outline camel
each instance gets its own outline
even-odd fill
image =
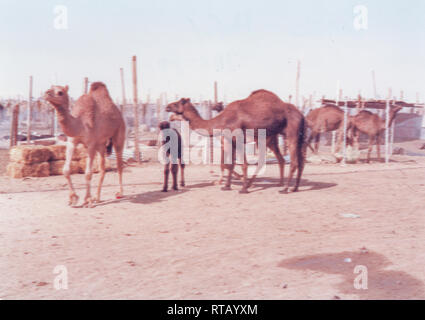
[[[374,142],[376,143],[377,153],[378,160],[380,157],[380,139],[382,131],[386,129],[386,121],[376,114],[366,110],[361,110],[357,115],[352,118],[351,123],[352,123],[351,130],[351,138],[357,150],[359,149],[359,133],[361,132],[369,136],[369,144],[367,158],[367,163],[371,162],[370,161],[370,157],[372,150]],[[390,128],[397,114],[402,108],[401,106],[391,106],[389,114],[389,126]]]
[[[258,143],[258,129],[266,129],[266,135],[267,147],[271,148],[279,162],[281,179],[283,185],[284,166],[285,162],[277,146],[277,138],[278,134],[283,134],[287,139],[290,152],[291,162],[290,171],[286,185],[280,193],[287,193],[294,173],[297,171],[296,183],[292,190],[295,193],[298,189],[304,166],[305,154],[305,120],[303,115],[295,106],[285,103],[273,93],[269,91],[261,89],[253,92],[248,98],[232,102],[217,116],[210,120],[205,120],[201,118],[198,112],[188,98],[183,98],[178,101],[171,103],[167,106],[167,112],[172,112],[181,118],[189,122],[189,125],[192,130],[202,129],[201,134],[212,136],[217,133],[213,130],[229,130],[233,132],[241,130],[243,134],[243,141],[246,142],[246,130],[253,128],[256,142]],[[230,164],[224,164],[222,153],[222,163],[229,172],[226,183],[222,190],[231,190],[232,175],[235,164],[236,138],[232,137],[229,141],[232,152],[232,160]],[[247,176],[247,170],[248,166],[245,155],[245,160],[242,165],[243,175],[243,186],[239,193],[247,193],[250,186],[255,178],[256,172],[248,183]]]
[[[86,194],[84,200],[83,207],[92,207],[94,203],[100,201],[101,189],[105,174],[105,152],[112,153],[112,145],[115,150],[117,162],[117,167],[120,189],[116,195],[117,199],[123,196],[122,176],[123,166],[122,155],[125,138],[125,123],[119,110],[113,102],[105,85],[100,82],[91,83],[90,92],[81,96],[76,102],[70,113],[69,106],[68,86],[53,86],[45,93],[44,98],[56,109],[59,123],[64,133],[67,137],[66,159],[65,164],[63,169],[63,173],[67,180],[70,190],[69,201],[69,205],[73,206],[77,204],[79,198],[76,194],[71,180],[70,171],[70,167],[74,150],[79,143],[83,144],[87,149],[88,159],[85,172],[86,180]],[[92,167],[96,152],[100,155],[100,175],[96,198],[92,198],[90,188],[92,176]]]
[[[180,164],[181,172],[181,186],[184,187],[185,185],[184,172],[185,165],[182,161],[183,148],[181,135],[179,133],[176,129],[170,127],[170,123],[167,121],[163,121],[158,125],[161,135],[161,146],[171,142],[171,144],[175,146],[178,150],[173,150],[173,146],[171,146],[166,150],[165,155],[168,159],[164,166],[164,182],[162,192],[168,192],[168,182],[169,178],[170,166],[171,164],[171,169],[173,181],[173,190],[178,190],[177,181],[178,168]]]
[[[318,153],[321,133],[337,130],[337,136],[336,153],[340,150],[343,140],[344,130],[344,111],[338,107],[334,105],[326,105],[316,109],[311,110],[306,117],[307,126],[311,129],[310,135],[307,141],[308,147],[316,154]],[[350,121],[351,117],[348,115],[347,124],[347,132],[350,125]],[[314,148],[310,145],[313,139],[315,143]]]

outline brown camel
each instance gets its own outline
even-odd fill
[[[376,152],[378,156],[378,159],[381,159],[380,146],[380,141],[382,133],[386,128],[386,121],[376,114],[366,110],[362,110],[356,115],[352,118],[351,135],[354,145],[357,150],[359,149],[359,140],[360,132],[368,135],[369,139],[369,147],[367,153],[367,163],[371,162],[370,161],[370,156],[372,152],[373,144],[376,143]],[[388,126],[390,128],[397,114],[404,107],[398,106],[393,106],[393,104],[390,108],[390,114]]]
[[[372,150],[374,142],[376,143],[377,153],[378,160],[380,157],[380,140],[382,132],[386,129],[386,121],[380,117],[378,115],[366,110],[361,110],[357,115],[353,117],[351,121],[352,125],[351,130],[351,134],[354,145],[357,150],[359,149],[359,133],[361,132],[368,135],[369,139],[369,144],[367,158],[367,163],[371,162],[370,161],[370,157]],[[389,114],[389,126],[390,128],[397,114],[402,108],[401,106],[391,106]]]
[[[170,123],[167,121],[162,121],[158,126],[160,130],[161,138],[161,146],[164,146],[166,144],[170,144],[165,151],[166,162],[164,165],[164,177],[163,192],[168,192],[168,184],[170,168],[171,167],[172,176],[173,180],[173,190],[178,190],[177,181],[178,168],[180,164],[181,172],[181,186],[185,187],[184,170],[185,166],[182,155],[183,151],[183,147],[181,135],[179,133],[176,129],[170,127]]]
[[[105,85],[100,82],[96,82],[91,85],[90,92],[80,97],[76,102],[70,113],[69,108],[69,104],[68,87],[54,86],[46,92],[44,98],[56,109],[60,126],[67,137],[66,161],[63,170],[64,175],[67,179],[70,190],[69,205],[76,205],[78,198],[73,187],[70,175],[70,167],[73,153],[76,146],[81,143],[87,148],[88,158],[85,172],[86,178],[86,193],[83,206],[92,206],[94,202],[100,201],[101,189],[105,174],[105,152],[110,153],[114,147],[116,155],[120,189],[116,195],[117,199],[123,196],[122,177],[123,164],[122,159],[122,155],[125,137],[125,123],[119,110],[113,102]],[[100,155],[100,177],[97,192],[97,197],[93,199],[90,190],[90,186],[92,175],[92,167],[96,152]]]
[[[308,139],[308,146],[314,153],[318,154],[321,133],[333,131],[337,130],[337,136],[336,153],[340,150],[343,140],[344,130],[344,111],[338,107],[334,105],[328,105],[311,110],[306,117],[307,126],[312,130]],[[347,118],[347,132],[350,126],[350,121],[351,117],[349,115]],[[314,148],[310,145],[313,139],[315,143]]]
[[[277,147],[277,138],[278,134],[283,134],[286,138],[288,142],[288,148],[290,152],[291,162],[290,171],[286,186],[281,192],[285,194],[288,190],[294,173],[297,169],[297,174],[296,183],[292,191],[297,191],[304,166],[305,154],[305,120],[302,114],[295,106],[285,103],[278,97],[270,91],[262,90],[257,90],[251,94],[248,98],[230,103],[219,115],[210,120],[206,120],[202,119],[190,100],[184,98],[167,106],[167,111],[172,112],[178,115],[183,119],[188,121],[191,129],[194,130],[202,129],[201,134],[207,134],[212,137],[215,133],[214,130],[229,130],[233,133],[241,129],[243,141],[246,142],[246,134],[248,129],[253,129],[256,142],[258,143],[258,129],[265,129],[267,138],[267,146],[272,149],[275,154],[280,166],[281,180],[283,183],[284,166],[285,162]],[[233,170],[235,165],[236,145],[236,138],[234,135],[229,142],[231,146],[232,154],[231,164],[224,164],[229,172],[226,183],[222,190],[230,190]],[[242,165],[243,173],[243,185],[241,193],[247,193],[250,185],[255,177],[255,174],[248,183],[247,176],[248,164],[245,157]],[[222,164],[224,163],[222,153]]]

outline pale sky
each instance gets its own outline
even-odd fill
[[[421,100],[425,99],[425,46],[423,42],[425,31],[425,1],[319,0],[276,1],[228,0],[203,1],[199,0],[122,0],[118,1],[96,0],[0,0],[0,98],[14,97],[19,94],[26,96],[28,91],[28,79],[31,74],[34,78],[34,97],[54,83],[70,86],[71,95],[77,97],[82,93],[83,79],[86,75],[92,81],[106,82],[113,98],[121,98],[120,81],[120,66],[125,70],[127,99],[131,99],[131,56],[138,55],[139,96],[145,101],[148,91],[155,100],[160,92],[166,92],[170,101],[176,97],[213,99],[213,82],[218,80],[220,101],[226,95],[227,101],[244,98],[252,91],[262,88],[273,91],[284,99],[295,91],[296,60],[301,60],[301,74],[300,93],[306,96],[316,91],[317,98],[324,94],[334,98],[338,79],[345,95],[356,96],[359,90],[369,98],[373,95],[371,69],[375,70],[379,95],[385,96],[390,86],[397,97],[403,89],[406,98],[412,101],[416,99],[416,92],[420,93]],[[368,30],[355,30],[353,23],[355,17],[354,8],[357,4],[368,8]],[[68,30],[54,29],[54,7],[61,4],[67,7]]]

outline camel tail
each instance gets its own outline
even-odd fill
[[[112,154],[112,150],[113,144],[112,139],[109,139],[109,140],[106,146],[106,153],[108,156]]]
[[[304,167],[305,156],[306,146],[307,148],[308,141],[306,141],[306,129],[307,131],[306,125],[306,121],[304,117],[302,117],[299,125],[298,132],[297,150],[298,170],[302,172],[302,171]]]

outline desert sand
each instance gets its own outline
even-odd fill
[[[425,299],[425,157],[393,156],[390,165],[374,161],[370,165],[362,163],[344,166],[338,164],[318,165],[307,164],[299,192],[285,195],[279,194],[277,165],[270,165],[248,195],[239,194],[240,182],[236,182],[232,191],[225,192],[211,182],[218,177],[218,167],[213,168],[215,174],[210,174],[211,166],[186,166],[186,186],[179,191],[161,193],[162,167],[158,164],[144,164],[139,167],[126,167],[124,174],[125,199],[113,199],[118,188],[116,172],[107,172],[101,203],[94,208],[72,208],[67,206],[68,190],[63,176],[14,180],[4,176],[0,177],[0,299],[9,299]],[[356,289],[353,284],[356,276],[354,270],[357,265],[366,266],[368,273],[368,290]],[[65,266],[68,274],[68,289],[56,290],[54,286],[56,266]],[[72,175],[82,203],[84,194],[84,175]],[[95,174],[93,187],[98,183]]]

